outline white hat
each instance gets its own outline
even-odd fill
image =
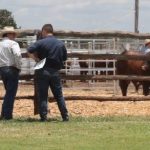
[[[9,26],[5,26],[7,27],[4,27],[2,31],[2,35],[6,34],[7,33],[15,33],[16,35],[16,32],[14,28],[15,27]]]
[[[145,39],[144,45],[145,44],[146,45],[150,43],[150,39]]]

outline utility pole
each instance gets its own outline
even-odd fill
[[[135,0],[135,33],[139,33],[139,0]]]

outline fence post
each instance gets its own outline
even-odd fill
[[[34,115],[40,114],[39,113],[39,105],[38,101],[37,88],[37,83],[36,85],[37,81],[36,83],[36,77],[34,75]]]

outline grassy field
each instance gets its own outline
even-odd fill
[[[20,118],[22,119],[16,119],[12,121],[0,121],[0,150],[31,150],[29,149],[36,150],[150,150],[150,117],[93,117],[91,118],[74,118],[69,122],[65,123],[58,120],[51,120],[45,123],[40,122],[36,120],[28,119]]]

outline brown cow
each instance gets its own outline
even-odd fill
[[[116,64],[117,74],[120,75],[142,75],[146,76],[150,75],[150,70],[145,71],[143,70],[142,69],[143,64],[144,66],[145,61],[140,60],[134,61],[136,60],[119,60],[119,62],[118,60]],[[119,83],[120,89],[121,87],[122,94],[123,96],[127,96],[127,89],[130,82],[132,82],[137,90],[138,90],[138,86],[141,84],[143,87],[143,95],[147,96],[149,93],[149,82],[147,81],[140,81],[142,82],[136,81],[132,81],[120,80]],[[138,56],[143,55],[145,54],[139,51],[138,51],[128,50],[130,51],[125,50],[122,54],[123,55],[133,55]]]

